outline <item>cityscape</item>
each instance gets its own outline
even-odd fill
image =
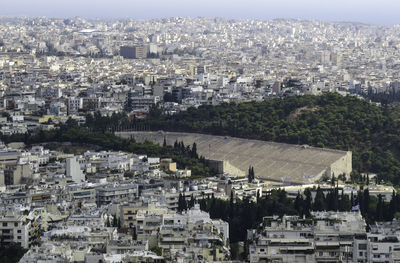
[[[166,16],[137,19],[133,17],[111,17],[111,12],[102,18],[75,16],[9,15],[0,11],[0,263],[81,263],[248,262],[253,263],[326,262],[389,263],[400,262],[400,23],[341,22],[337,20],[296,17],[262,19],[257,17],[203,16]]]

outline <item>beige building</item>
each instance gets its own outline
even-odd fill
[[[13,185],[20,184],[24,181],[22,180],[30,177],[32,172],[31,171],[29,164],[21,164],[13,165],[15,164],[5,165],[4,176],[4,181],[5,185]]]
[[[172,172],[176,172],[177,170],[177,166],[176,162],[173,162],[171,158],[167,158],[165,159],[161,159],[160,162],[160,168],[163,170]]]

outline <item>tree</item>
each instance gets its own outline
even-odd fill
[[[342,180],[340,181],[344,182],[346,181],[346,174],[343,173],[338,176],[338,180]]]
[[[255,178],[254,169],[255,168],[251,166],[249,167],[248,176],[248,182],[251,183],[252,183]]]
[[[193,195],[192,193],[191,198],[189,201],[188,205],[188,209],[192,208],[193,206],[194,208],[195,203],[195,199]]]
[[[379,221],[383,221],[384,205],[384,203],[382,199],[382,195],[380,193],[378,196],[378,203],[376,209],[376,220]]]
[[[391,221],[394,217],[395,214],[398,210],[398,203],[396,202],[397,200],[398,199],[395,191],[393,191],[392,194],[391,201],[389,203],[389,214],[387,219],[386,217],[386,220]]]
[[[177,209],[179,213],[180,211],[180,213],[184,211],[185,210],[187,210],[187,205],[186,201],[185,196],[180,193],[178,199],[178,207]]]
[[[299,191],[298,193],[295,200],[294,205],[294,207],[300,216],[303,216],[304,214],[304,201],[302,196]]]
[[[352,207],[352,202],[349,198],[348,195],[345,195],[343,190],[342,189],[341,196],[339,203],[339,211],[350,211]]]
[[[364,216],[369,215],[370,210],[369,209],[370,199],[369,192],[368,188],[366,188],[363,193],[363,206],[364,214],[363,214]]]
[[[164,148],[167,147],[166,137],[164,135],[163,146]]]
[[[312,196],[311,192],[309,188],[307,188],[306,190],[305,188],[304,195],[305,195],[304,206],[303,212],[306,216],[310,216],[310,213],[312,209]]]
[[[234,215],[234,195],[232,190],[231,189],[229,204],[229,221],[233,219]]]
[[[191,157],[194,158],[198,158],[197,149],[197,144],[194,142],[192,146],[191,153]]]
[[[118,223],[116,215],[114,215],[113,218],[112,227],[117,227],[118,225]]]
[[[178,149],[179,145],[177,139],[174,144],[174,149]]]
[[[325,196],[321,188],[318,186],[316,193],[315,200],[314,198],[313,210],[316,211],[322,211],[326,210],[325,197]]]
[[[162,256],[162,248],[157,246],[150,249],[150,250],[156,254],[158,256]]]
[[[334,186],[335,186],[335,181],[336,179],[334,174],[332,174],[331,181],[331,185]]]

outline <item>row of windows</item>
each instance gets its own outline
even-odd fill
[[[3,227],[7,227],[8,225],[8,223],[7,222],[3,222],[2,225]],[[17,227],[18,225],[17,221],[16,223],[15,221],[14,226]]]

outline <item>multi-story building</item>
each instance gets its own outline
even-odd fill
[[[134,93],[128,93],[126,98],[125,107],[126,110],[129,111],[141,109],[146,109],[146,110],[150,109],[150,107],[156,104],[160,101],[160,97],[158,96],[152,96],[148,95],[142,96],[138,96]]]
[[[83,108],[83,98],[71,97],[69,97],[68,100],[68,112],[69,114],[78,112],[79,110]]]
[[[193,208],[181,214],[177,213],[169,214],[164,215],[162,224],[160,228],[159,235],[158,246],[162,248],[163,256],[167,258],[172,258],[177,254],[185,253],[184,262],[190,262],[198,260],[203,260],[207,262],[212,261],[223,261],[229,258],[228,240],[229,232],[229,227],[228,223],[220,220],[212,220],[208,213],[201,211],[199,205],[195,205]]]
[[[1,240],[3,244],[15,243],[19,243],[23,248],[28,248],[31,242],[30,237],[31,239],[30,232],[32,228],[31,222],[26,215],[22,215],[14,212],[9,211],[7,214],[0,218],[0,222]]]
[[[378,263],[387,262],[391,263],[400,262],[400,221],[395,219],[391,222],[387,222],[379,223],[371,226],[371,230],[368,234],[368,240],[367,244],[362,246],[362,251],[360,251],[360,257],[363,252],[364,261],[358,261],[361,262],[367,262]]]
[[[136,184],[126,184],[122,185],[109,185],[102,187],[96,189],[96,201],[99,206],[107,204],[114,202],[121,202],[125,201],[134,200],[138,195],[138,185]]]
[[[146,58],[149,52],[149,47],[146,45],[137,45],[135,46],[121,46],[120,49],[120,55],[125,58],[128,59],[142,59]]]
[[[24,248],[29,248],[32,242],[37,241],[39,237],[43,232],[47,230],[47,212],[43,209],[35,209],[27,215],[25,215],[16,211],[7,211],[7,213],[0,218],[0,236],[2,244],[18,243]]]
[[[316,262],[320,263],[325,262],[364,262],[355,260],[364,260],[366,257],[359,257],[361,251],[365,246],[367,239],[365,227],[365,222],[359,213],[343,212],[314,212],[311,219],[298,218],[298,216],[268,217],[264,217],[263,228],[260,230],[252,230],[248,232],[249,246],[249,256],[250,262]]]

